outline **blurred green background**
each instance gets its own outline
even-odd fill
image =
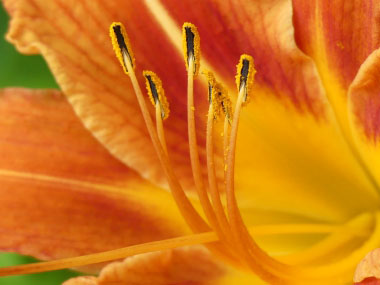
[[[9,18],[2,6],[0,1],[0,88],[12,86],[19,86],[33,88],[58,88],[58,87],[45,62],[40,56],[25,56],[18,53],[12,45],[5,41],[4,37],[6,32]],[[51,285],[60,284],[67,279],[78,275],[79,274],[68,270],[57,271],[39,274],[35,274],[23,276],[19,276],[0,278],[0,285],[22,285],[26,284]],[[0,254],[0,266],[5,266],[35,262],[33,258],[22,256],[15,254]]]

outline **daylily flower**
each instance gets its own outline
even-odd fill
[[[7,38],[20,52],[28,54],[42,53],[48,63],[62,91],[11,89],[1,90],[1,142],[0,248],[45,260],[58,259],[55,263],[1,269],[0,274],[14,274],[91,264],[142,253],[103,267],[98,277],[81,277],[66,284],[104,284],[108,283],[137,284],[260,284],[259,279],[271,284],[343,284],[352,281],[355,265],[371,250],[380,245],[380,174],[377,170],[379,136],[380,78],[379,24],[380,6],[377,1],[342,0],[334,1],[271,0],[241,1],[158,1],[81,1],[3,0],[4,4],[12,18]],[[213,104],[208,102],[208,85],[193,73],[194,69],[209,69],[208,77],[227,89],[236,109],[224,128],[214,121]],[[160,78],[170,106],[170,118],[161,122],[163,101],[153,98],[156,110],[147,107],[140,91],[144,83],[143,70],[153,70]],[[184,31],[197,38],[196,26],[200,36],[201,62],[185,51],[187,73],[185,68],[180,27],[185,22],[192,22]],[[113,22],[114,43],[123,67],[116,59],[109,40],[109,26]],[[251,86],[243,80],[241,68],[249,68],[255,79]],[[68,260],[59,259],[121,248],[128,249]],[[125,24],[131,45],[118,41],[118,37],[127,38],[118,22]],[[245,98],[245,88],[250,88],[251,101],[240,110]],[[198,47],[185,37],[185,50]],[[238,70],[237,88],[234,79],[237,63],[243,53]],[[229,201],[225,206],[218,204],[218,198]],[[212,196],[209,202],[206,187]],[[157,130],[151,119],[157,120]]]

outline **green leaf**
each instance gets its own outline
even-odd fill
[[[17,52],[13,45],[12,45],[5,40],[5,36],[7,29],[9,17],[0,2],[0,88],[9,87],[18,87],[41,88],[58,88],[58,87],[46,63],[40,55],[23,55]]]

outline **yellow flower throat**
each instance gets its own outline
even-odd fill
[[[196,27],[190,23],[185,23],[182,28],[183,50],[187,73],[187,108],[188,132],[191,166],[197,194],[204,213],[204,217],[198,213],[188,198],[177,177],[169,157],[169,150],[166,144],[163,122],[169,115],[169,107],[161,81],[153,71],[144,71],[143,75],[146,80],[147,93],[155,109],[155,125],[153,121],[134,71],[136,64],[130,42],[124,27],[121,23],[112,23],[110,31],[113,47],[125,73],[129,76],[139,104],[146,126],[168,182],[173,197],[182,215],[194,234],[187,236],[132,246],[125,248],[90,255],[47,262],[11,267],[0,269],[0,276],[31,273],[79,266],[113,260],[137,254],[196,244],[205,244],[216,255],[241,268],[251,270],[264,280],[272,284],[338,284],[342,275],[352,269],[364,254],[377,245],[377,238],[380,234],[379,214],[364,213],[343,225],[308,224],[268,225],[257,226],[249,230],[243,220],[236,200],[234,184],[235,153],[240,113],[243,106],[248,103],[256,72],[252,56],[243,54],[237,66],[236,82],[238,94],[233,112],[231,101],[224,86],[216,80],[211,71],[201,70],[200,59],[200,38]],[[250,232],[255,236],[294,233],[331,233],[331,238],[306,251],[287,256],[278,260],[268,255],[256,242]],[[208,83],[208,94],[209,106],[207,124],[206,145],[208,184],[206,187],[201,171],[198,149],[194,114],[195,112],[193,91],[194,79],[200,73],[206,76]],[[336,237],[344,235],[348,241],[358,237],[368,238],[361,247],[345,258],[331,264],[310,266],[311,262],[339,245],[343,240]],[[226,203],[222,202],[220,187],[217,182],[214,155],[214,122],[224,116],[223,142],[224,148],[224,184],[226,196]]]

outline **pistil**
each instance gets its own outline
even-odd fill
[[[26,274],[58,270],[77,267],[106,262],[140,254],[157,251],[172,249],[180,247],[187,246],[212,243],[218,241],[218,235],[214,232],[205,232],[163,240],[150,242],[98,253],[49,261],[39,262],[28,264],[0,268],[0,276],[6,276]],[[295,234],[302,234],[319,233],[323,234],[336,233],[340,233],[347,237],[351,238],[357,236],[367,236],[371,233],[358,221],[350,227],[342,226],[332,226],[328,224],[314,224],[282,225],[258,226],[250,228],[250,232],[254,232],[256,236]],[[284,257],[285,260],[289,259],[296,258],[297,254]]]

